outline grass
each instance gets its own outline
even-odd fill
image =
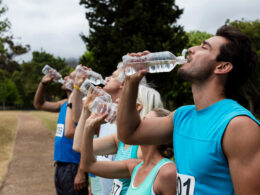
[[[12,159],[12,155],[14,143],[18,127],[18,117],[19,111],[0,111],[0,187],[3,181],[3,178],[7,171],[8,165],[11,159]]]
[[[54,133],[56,132],[56,128],[58,116],[59,113],[54,113],[42,111],[31,111],[30,114],[35,117],[40,119],[43,123],[46,128],[50,130]]]

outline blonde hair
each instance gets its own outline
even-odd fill
[[[147,113],[151,111],[155,108],[163,108],[163,105],[161,99],[160,93],[154,89],[150,87],[143,85],[139,85],[138,93],[137,102],[138,103],[142,104],[143,107],[140,113],[141,118],[143,118]]]

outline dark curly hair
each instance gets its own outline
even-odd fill
[[[221,36],[227,39],[229,43],[223,44],[220,48],[220,54],[216,57],[216,61],[220,61],[229,62],[233,64],[233,69],[228,75],[225,85],[225,92],[227,97],[232,96],[247,80],[251,74],[255,67],[257,63],[257,56],[252,46],[252,44],[247,35],[246,35],[233,26],[224,25],[217,30],[216,36]]]
[[[158,145],[158,150],[163,157],[165,158],[169,158],[173,157],[173,144],[171,141],[171,143],[160,145]],[[154,111],[156,113],[157,117],[164,117],[170,115],[171,112],[165,109],[161,108],[156,108],[151,111]]]

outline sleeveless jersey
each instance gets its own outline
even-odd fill
[[[57,127],[55,139],[54,158],[55,161],[57,161],[69,163],[73,163],[78,164],[80,160],[80,155],[79,153],[72,150],[73,141],[74,140],[66,137],[65,136],[65,120],[67,108],[67,101],[61,106],[60,110],[57,125]]]
[[[125,145],[123,142],[119,141],[119,143],[117,153],[115,159],[115,161],[119,161],[128,159],[133,158],[137,159],[137,154],[138,146],[136,145],[130,145],[126,151],[125,146]],[[111,192],[111,194],[113,194],[117,193],[121,195],[127,194],[126,193],[130,184],[131,179],[125,178],[124,179],[115,179],[113,185]],[[119,182],[117,181],[119,180]]]
[[[249,117],[257,123],[260,124],[250,112],[233,100],[228,99],[224,99],[204,109],[197,111],[194,105],[190,106],[183,106],[176,110],[173,119],[174,130],[173,134],[173,138],[175,161],[177,169],[178,194],[192,195],[193,194],[197,195],[212,194],[226,194],[230,195],[234,193],[228,162],[223,152],[221,143],[222,137],[229,122],[235,117],[240,115],[244,115]]]
[[[138,170],[142,166],[143,162],[142,162],[135,167],[132,174],[131,178],[131,182],[127,192],[126,195],[151,195],[153,191],[153,184],[158,172],[162,166],[168,163],[172,163],[169,159],[165,158],[164,158],[158,162],[150,172],[143,182],[137,187],[135,187],[133,186],[134,180]]]

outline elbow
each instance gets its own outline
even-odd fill
[[[74,138],[74,133],[70,132],[67,132],[67,134],[65,130],[65,137],[72,139]]]
[[[40,110],[41,109],[41,105],[36,102],[34,102],[33,105],[35,109]]]

